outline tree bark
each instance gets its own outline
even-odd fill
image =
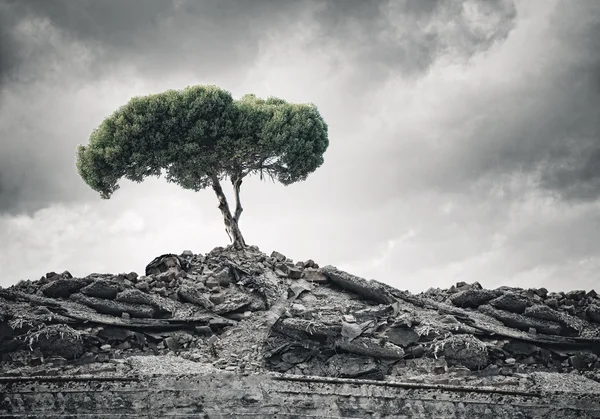
[[[246,247],[246,244],[242,234],[239,228],[237,220],[232,215],[227,200],[217,176],[211,174],[212,187],[216,194],[219,201],[219,208],[223,216],[226,231],[233,245],[237,249],[241,249]],[[238,193],[239,191],[239,185],[238,187]]]
[[[240,216],[243,211],[243,209],[241,205],[240,196],[240,189],[242,182],[242,176],[238,176],[240,177],[232,178],[232,183],[235,195],[236,207],[234,215],[234,220],[235,218],[236,223],[239,223]]]

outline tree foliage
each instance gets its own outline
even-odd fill
[[[257,174],[276,180],[286,185],[303,180],[323,163],[323,155],[328,146],[328,128],[314,104],[293,104],[277,98],[261,99],[252,94],[235,101],[229,92],[214,86],[193,86],[180,90],[170,90],[163,93],[133,98],[104,120],[92,133],[87,146],[79,145],[77,151],[77,169],[84,181],[104,198],[109,198],[119,187],[119,181],[123,178],[139,183],[149,176],[159,176],[164,173],[168,181],[195,191],[212,186],[218,197],[228,233],[235,243],[244,243],[237,224],[242,210],[239,195],[239,189],[243,178],[248,175]],[[220,184],[223,178],[229,178],[234,186],[236,202],[235,217],[231,214]]]
[[[88,146],[79,145],[77,152],[77,168],[84,181],[104,198],[109,198],[119,187],[118,182],[122,177],[139,183],[148,176],[160,176],[164,170],[168,181],[176,183],[184,188],[197,191],[210,185],[211,176],[235,178],[257,173],[268,176],[286,185],[303,180],[323,163],[323,154],[328,146],[327,126],[314,104],[293,104],[277,98],[260,99],[252,94],[234,101],[230,93],[215,86],[194,86],[179,90],[171,90],[158,94],[133,98],[107,118],[92,132]]]

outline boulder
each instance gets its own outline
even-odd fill
[[[55,298],[68,298],[72,294],[78,292],[82,288],[88,285],[92,281],[78,278],[61,278],[53,281],[41,287],[40,289],[43,294],[48,297]]]
[[[380,371],[380,367],[374,358],[365,356],[360,356],[348,354],[336,354],[329,358],[326,363],[327,371],[327,375],[334,377],[353,378],[363,377],[366,375],[371,375]]]
[[[466,290],[457,292],[449,297],[451,302],[456,306],[461,307],[477,307],[497,297],[499,292],[493,290],[477,289],[468,289]]]
[[[74,359],[84,354],[85,348],[81,333],[67,325],[60,324],[45,326],[38,330],[27,335],[26,341],[32,349],[38,348],[46,356],[58,356],[67,359]]]
[[[106,299],[114,299],[117,295],[121,287],[116,283],[112,281],[104,279],[96,279],[95,281],[80,290],[81,293],[88,296],[101,298]]]
[[[589,319],[594,322],[600,324],[600,305],[592,304],[586,309],[586,313]]]
[[[413,329],[401,327],[393,327],[387,331],[388,340],[394,344],[402,347],[406,347],[411,345],[419,341],[420,337]]]
[[[380,339],[367,337],[359,337],[351,341],[342,338],[335,341],[335,346],[339,349],[350,353],[385,359],[403,359],[405,354],[402,348],[389,342],[382,342]]]
[[[210,300],[199,288],[187,285],[182,285],[178,291],[178,295],[181,300],[200,306],[211,311],[214,305]]]
[[[546,320],[542,320],[494,308],[490,305],[482,305],[477,309],[483,313],[500,320],[505,326],[516,328],[523,331],[528,332],[532,329],[534,329],[538,332],[551,335],[560,335],[562,327],[559,323]]]
[[[531,305],[531,303],[529,299],[514,292],[508,292],[490,301],[489,304],[499,309],[508,311],[514,313],[520,314],[524,313],[525,309]]]
[[[155,312],[153,307],[142,304],[127,303],[102,299],[94,297],[89,297],[83,294],[77,293],[70,296],[71,300],[87,306],[95,310],[100,313],[121,317],[123,313],[128,313],[131,317],[144,318],[152,318]]]
[[[347,290],[355,293],[364,298],[385,304],[390,304],[396,301],[385,284],[373,280],[369,281],[340,270],[335,267],[329,265],[321,268],[321,271],[335,284]]]
[[[471,335],[453,335],[435,344],[434,352],[437,357],[443,356],[450,366],[460,365],[472,370],[479,370],[484,368],[488,365],[489,361],[488,351],[486,346],[482,341]]]

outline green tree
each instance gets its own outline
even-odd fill
[[[229,92],[214,86],[193,86],[180,90],[170,90],[163,93],[133,98],[104,120],[92,133],[87,146],[79,145],[77,151],[77,169],[83,180],[103,198],[108,199],[119,187],[118,182],[122,177],[139,183],[149,176],[166,175],[167,181],[175,183],[186,189],[197,191],[211,186],[217,196],[227,233],[236,249],[246,247],[238,222],[243,210],[240,199],[240,188],[245,177],[254,174],[280,182],[285,185],[303,180],[323,163],[323,155],[328,146],[327,126],[314,104],[293,104],[277,98],[260,99],[253,95],[247,95],[235,101]],[[232,214],[221,184],[223,179],[230,179],[234,190],[235,210]]]

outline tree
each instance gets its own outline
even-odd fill
[[[229,92],[214,86],[193,86],[180,90],[170,90],[163,93],[133,98],[104,120],[92,133],[87,146],[79,145],[77,151],[77,169],[83,180],[103,198],[108,199],[119,187],[118,182],[122,178],[141,183],[146,177],[166,175],[167,181],[175,183],[186,189],[197,191],[211,186],[217,196],[227,233],[236,249],[246,247],[238,222],[243,210],[240,199],[240,188],[245,177],[254,174],[280,182],[285,185],[304,180],[323,163],[323,154],[328,146],[327,126],[314,104],[293,104],[277,98],[260,99],[253,95],[247,95],[235,101]],[[235,210],[232,214],[220,182],[226,178],[230,180],[234,189]]]

